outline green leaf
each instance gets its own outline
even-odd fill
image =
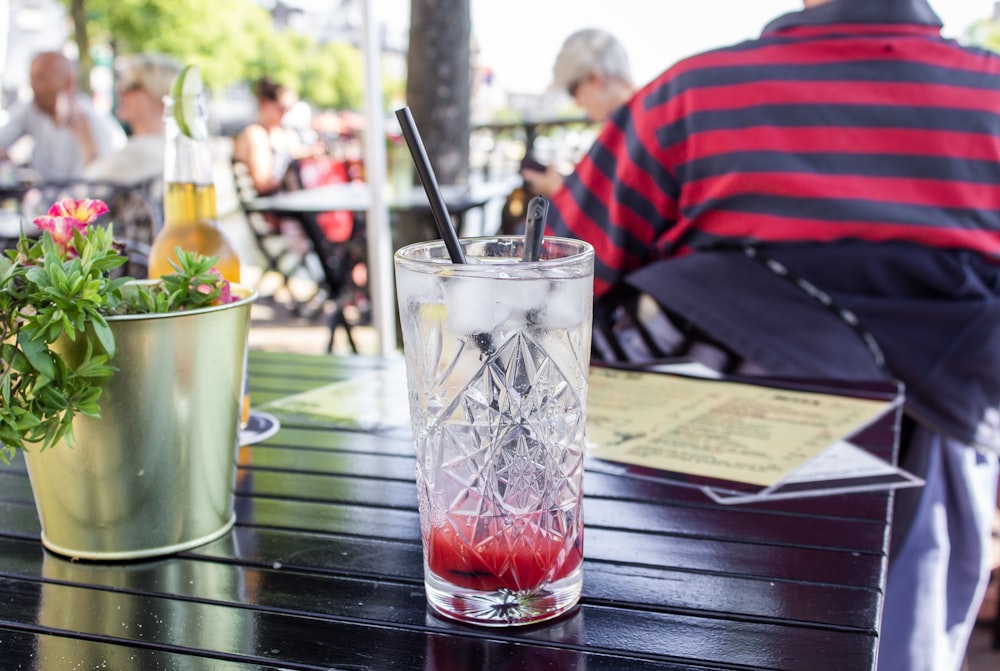
[[[103,349],[109,357],[113,357],[116,350],[114,335],[108,323],[99,315],[94,315],[90,324],[97,339]]]
[[[99,416],[103,380],[118,370],[111,363],[116,350],[114,334],[105,317],[120,314],[168,312],[207,305],[219,295],[222,279],[211,270],[216,260],[191,253],[179,254],[178,272],[167,277],[162,284],[129,285],[129,278],[111,279],[111,271],[127,261],[114,241],[111,228],[93,227],[84,235],[74,234],[75,258],[67,259],[47,232],[38,239],[20,238],[15,249],[0,254],[0,449],[0,463],[14,450],[36,442],[44,449],[63,439],[73,443],[72,420],[75,415]],[[58,341],[73,342],[72,368],[49,344]]]
[[[52,358],[52,356],[47,344],[43,339],[32,339],[23,332],[18,335],[18,345],[25,356],[33,367],[41,374],[49,378],[54,378],[57,374],[56,366]]]
[[[115,367],[108,365],[108,357],[101,355],[97,355],[85,361],[76,369],[75,373],[77,377],[89,379],[104,378],[108,377],[118,370]],[[95,391],[100,395],[100,388]]]

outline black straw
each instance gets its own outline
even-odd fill
[[[463,264],[468,263],[453,225],[428,157],[409,108],[404,107],[394,111],[416,167],[418,175],[428,198],[436,225],[453,264]],[[490,333],[478,333],[470,336],[482,354],[489,356],[496,352],[496,348]]]
[[[409,108],[407,105],[394,112],[400,124],[402,133],[407,144],[421,182],[428,198],[435,223],[453,263],[466,264],[466,258],[445,203],[430,162]]]
[[[525,238],[522,259],[527,262],[534,262],[539,260],[542,248],[542,242],[544,234],[545,222],[549,206],[548,199],[540,195],[536,195],[528,202],[525,230]]]

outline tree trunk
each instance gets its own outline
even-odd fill
[[[86,0],[71,0],[70,11],[74,28],[74,39],[78,48],[78,87],[84,94],[91,94],[90,75],[93,64],[90,52],[89,38],[86,27]]]
[[[406,99],[439,184],[465,184],[468,180],[470,122],[471,69],[470,52],[471,24],[470,0],[411,0],[411,18],[407,59]],[[393,249],[410,243],[439,238],[438,230],[432,217],[415,213],[399,213],[393,220]]]
[[[471,23],[470,0],[411,0],[411,20],[407,61],[407,100],[439,182],[443,184],[462,184],[468,181],[471,82],[472,78],[470,54]]]

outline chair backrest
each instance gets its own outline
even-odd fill
[[[81,199],[90,198],[104,201],[109,206],[109,213],[97,223],[106,225],[113,224],[116,239],[125,245],[129,261],[122,269],[122,273],[134,277],[145,277],[147,272],[147,258],[155,235],[162,225],[162,178],[156,177],[136,184],[78,179],[50,181],[39,183],[26,191],[20,201],[21,216],[28,221],[45,214],[53,203],[66,198]]]
[[[248,209],[248,205],[259,195],[255,187],[247,165],[240,161],[232,161],[232,169],[235,192],[245,219],[258,242],[266,238],[274,236],[279,232],[276,222],[271,221],[258,211]]]
[[[259,195],[255,187],[247,165],[241,161],[232,161],[232,168],[236,194],[241,207],[246,205]]]
[[[291,162],[285,175],[284,186],[286,190],[308,189],[330,184],[346,183],[350,181],[347,165],[344,160],[330,156],[312,156],[295,159]],[[317,214],[315,218],[318,226],[328,240],[335,242],[346,242],[354,231],[354,214],[348,211],[331,211]]]

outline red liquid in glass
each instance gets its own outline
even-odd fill
[[[503,589],[520,592],[533,590],[544,584],[565,578],[582,563],[582,535],[578,535],[570,546],[565,538],[536,530],[522,533],[513,541],[510,536],[493,536],[477,543],[473,549],[450,525],[432,528],[427,546],[429,569],[438,577],[456,586],[487,592]]]

